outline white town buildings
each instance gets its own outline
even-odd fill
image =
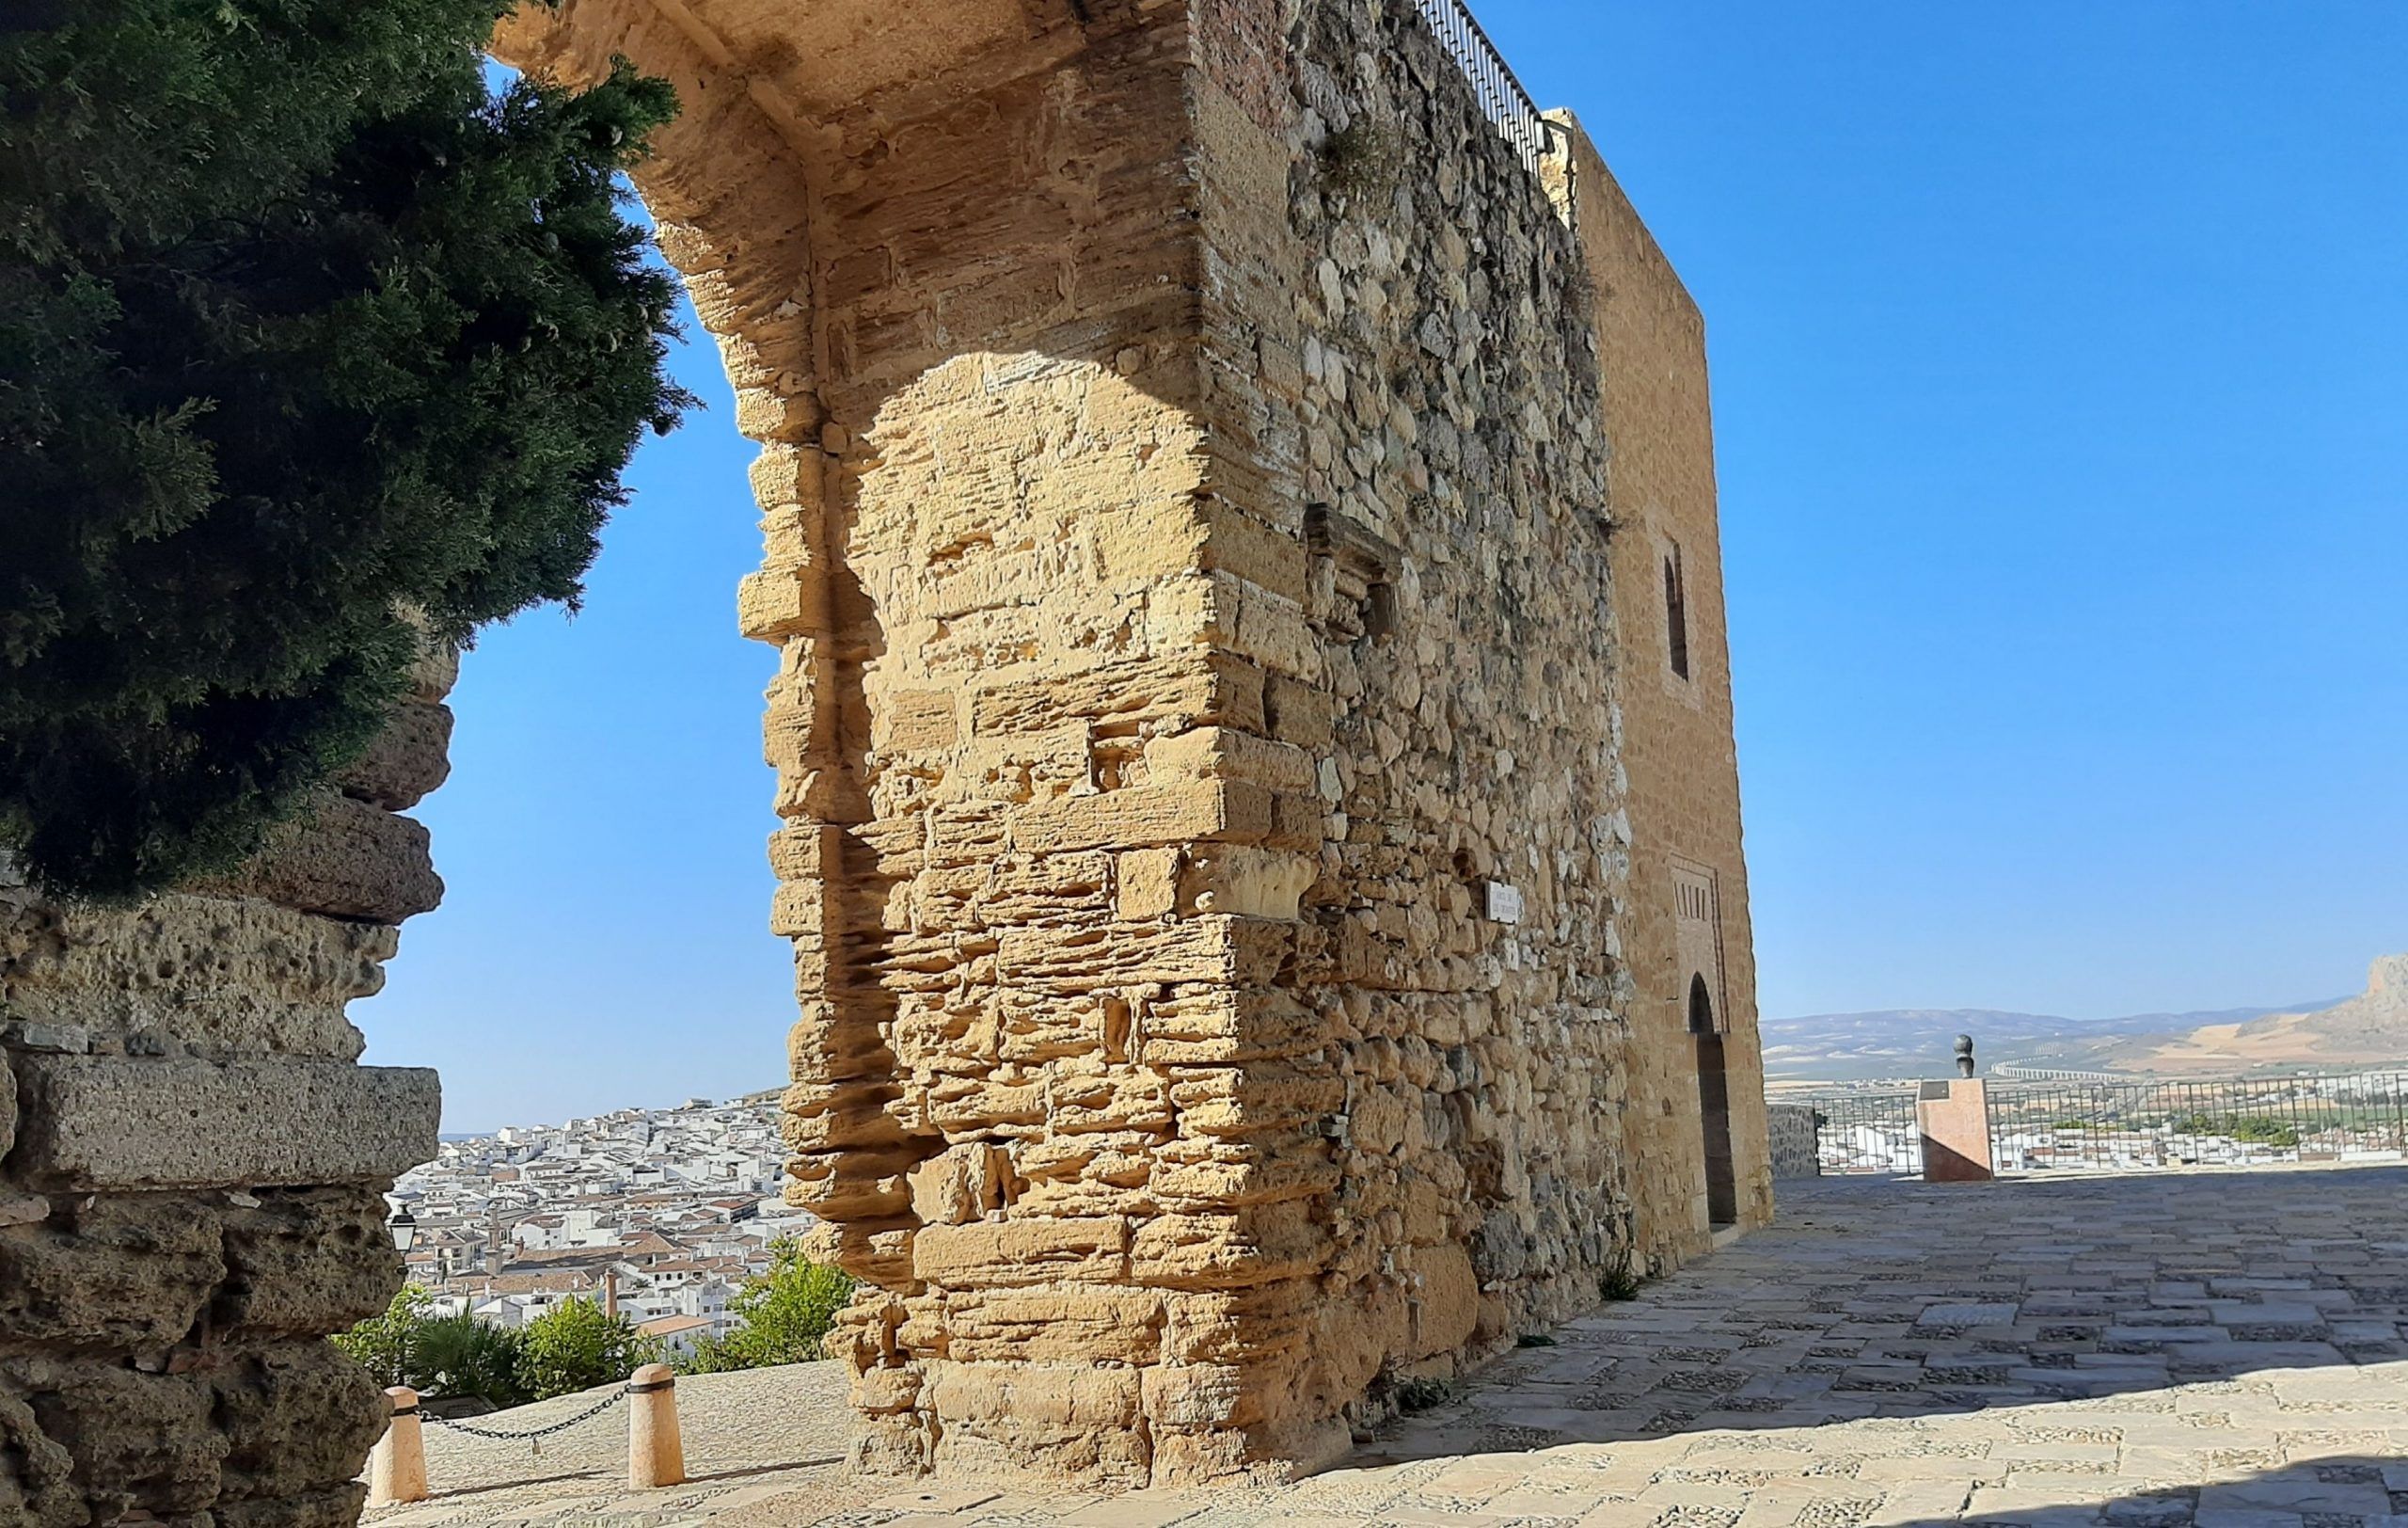
[[[626,1109],[553,1126],[513,1126],[487,1135],[443,1140],[437,1159],[409,1172],[394,1186],[392,1202],[410,1210],[420,1228],[406,1260],[412,1280],[434,1291],[438,1313],[467,1311],[498,1326],[518,1327],[571,1297],[596,1300],[652,1329],[682,1352],[705,1334],[723,1337],[731,1325],[728,1305],[746,1280],[768,1269],[772,1243],[806,1231],[814,1218],[785,1206],[780,1195],[784,1152],[778,1134],[778,1093],[769,1091],[717,1105],[698,1099],[665,1110]]]

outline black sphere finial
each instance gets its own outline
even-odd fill
[[[1956,1038],[1955,1047],[1956,1067],[1961,1077],[1971,1078],[1975,1074],[1974,1040],[1970,1034],[1961,1034]]]

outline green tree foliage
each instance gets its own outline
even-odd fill
[[[419,1336],[428,1322],[431,1297],[424,1287],[411,1282],[397,1293],[383,1314],[359,1323],[348,1331],[332,1337],[335,1345],[366,1367],[380,1386],[406,1385],[422,1389],[416,1361]]]
[[[2280,1149],[2291,1149],[2301,1145],[2302,1136],[2299,1126],[2289,1121],[2258,1116],[2238,1116],[2220,1119],[2212,1114],[2194,1111],[2173,1120],[2168,1127],[2176,1134],[2197,1136],[2224,1136],[2240,1142],[2261,1144]],[[2322,1127],[2323,1122],[2312,1118],[2308,1122],[2311,1128]]]
[[[724,1342],[705,1338],[687,1365],[690,1372],[705,1373],[809,1361],[826,1357],[822,1342],[853,1292],[856,1283],[839,1269],[809,1262],[795,1242],[786,1239],[772,1246],[772,1265],[767,1273],[750,1281],[729,1306],[739,1324]]]
[[[2229,1133],[2235,1140],[2263,1144],[2281,1149],[2294,1148],[2301,1144],[2301,1130],[2290,1122],[2260,1117],[2246,1117],[2230,1122]]]
[[[519,1378],[532,1399],[544,1399],[625,1379],[639,1366],[655,1359],[655,1348],[624,1315],[607,1315],[594,1301],[572,1297],[558,1304],[525,1327],[518,1368]]]
[[[645,254],[615,178],[675,108],[671,88],[618,66],[606,83],[578,94],[525,82],[490,96],[477,52],[506,0],[41,0],[0,26],[0,841],[54,890],[129,896],[235,865],[370,740],[402,686],[419,618],[446,641],[544,600],[575,604],[629,454],[646,427],[665,431],[689,401],[662,373],[673,286]]]

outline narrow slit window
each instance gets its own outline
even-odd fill
[[[1665,557],[1663,565],[1668,627],[1669,659],[1673,673],[1684,680],[1690,676],[1685,580],[1680,549],[1675,544]]]

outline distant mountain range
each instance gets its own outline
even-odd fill
[[[2095,1050],[2101,1069],[2175,1075],[2202,1075],[2408,1063],[2408,955],[2392,955],[2373,962],[2366,992],[2339,1002],[2264,1014],[2233,1015],[2110,1042]]]
[[[1948,1075],[1957,1034],[1972,1034],[1983,1070],[2001,1063],[2192,1075],[2408,1061],[2408,955],[2376,961],[2368,992],[2357,996],[2276,1008],[2150,1013],[2097,1021],[1982,1009],[1916,1009],[1827,1014],[1765,1021],[1761,1027],[1768,1081],[1846,1081]]]

